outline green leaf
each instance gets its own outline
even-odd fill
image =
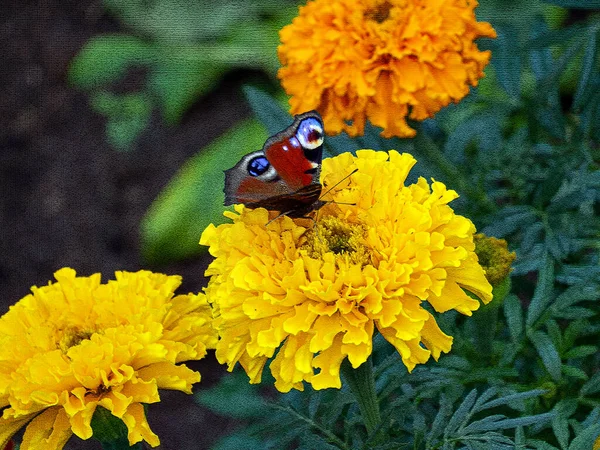
[[[568,418],[574,413],[577,408],[577,401],[563,400],[557,403],[553,409],[555,414],[552,418],[551,424],[554,433],[562,449],[566,449],[568,446],[570,436]]]
[[[587,374],[581,369],[577,367],[567,365],[563,365],[562,367],[562,371],[566,376],[580,380],[585,381],[589,378]]]
[[[211,450],[237,450],[241,449],[248,450],[261,450],[265,449],[265,443],[261,440],[254,436],[244,430],[239,430],[220,439],[214,444],[211,446]]]
[[[575,347],[566,352],[564,356],[565,359],[569,359],[582,358],[593,355],[599,351],[598,346],[590,345],[583,345],[581,346]]]
[[[150,2],[143,0],[104,0],[105,6],[114,14],[118,15],[121,20],[140,34],[161,42],[174,43],[189,43],[201,40],[214,40],[229,32],[238,22],[252,20],[259,12],[256,6],[257,2],[248,2],[241,0],[227,0],[219,2],[215,2],[208,0],[200,0],[192,2],[185,2],[169,0]]]
[[[542,0],[543,2],[565,8],[578,9],[595,9],[600,8],[600,0]]]
[[[486,402],[478,407],[476,411],[481,411],[503,405],[507,405],[513,408],[518,404],[523,402],[523,401],[531,398],[538,397],[546,393],[546,391],[541,389],[537,389],[528,391],[512,394],[493,400]]]
[[[583,94],[587,94],[590,88],[590,81],[594,69],[597,56],[597,50],[598,30],[589,30],[587,42],[584,45],[584,53],[581,74],[573,100],[573,109],[579,109],[584,104],[584,100],[589,100],[588,96]]]
[[[101,442],[103,449],[110,450],[130,450],[132,449],[139,450],[143,448],[141,442],[130,447],[128,437],[128,429],[124,422],[119,418],[115,416],[108,410],[102,406],[98,406],[95,411],[91,420],[91,425],[93,432],[93,438]]]
[[[452,413],[452,403],[446,395],[441,395],[439,407],[428,434],[427,437],[427,442],[428,446],[432,446],[434,441],[439,438],[442,434],[444,427]]]
[[[535,209],[528,205],[520,205],[503,208],[494,218],[497,220],[493,220],[483,231],[483,233],[489,236],[503,237],[507,236],[536,222],[538,219]]]
[[[142,64],[151,61],[154,55],[153,46],[136,37],[124,35],[102,35],[89,40],[82,49],[71,62],[68,75],[69,82],[81,89],[92,89],[117,80],[125,75],[127,68],[135,64]]]
[[[212,223],[216,224],[223,223],[223,208],[224,195],[222,190],[224,185],[223,170],[231,168],[245,154],[251,149],[261,148],[266,136],[263,127],[252,119],[242,122],[209,145],[186,163],[150,207],[141,225],[142,252],[147,262],[157,263],[178,260],[206,251],[205,247],[199,245],[200,235],[207,226]]]
[[[600,392],[600,372],[597,372],[584,384],[580,390],[580,395],[585,396],[595,394]]]
[[[222,378],[218,384],[211,388],[198,391],[195,395],[195,400],[202,405],[214,412],[228,417],[232,417],[238,419],[247,419],[258,418],[267,414],[268,404],[261,396],[258,387],[253,385],[249,384],[247,375],[241,370],[237,370],[232,373]]]
[[[542,258],[542,266],[538,274],[537,286],[527,312],[527,316],[526,323],[528,327],[532,327],[535,322],[541,317],[552,300],[552,294],[554,282],[554,261],[546,251]]]
[[[521,73],[521,56],[519,51],[518,38],[518,30],[513,26],[509,24],[495,24],[495,28],[497,33],[497,38],[488,44],[494,56],[491,62],[494,68],[498,82],[508,95],[515,99],[519,98],[521,89],[520,85]]]
[[[523,308],[518,297],[512,294],[507,296],[503,304],[504,308],[504,312],[507,322],[510,334],[512,339],[515,343],[519,342],[523,334],[524,328]]]
[[[567,450],[589,450],[593,447],[594,443],[600,434],[600,424],[596,424],[587,428],[582,432],[573,440]]]
[[[465,398],[459,407],[454,413],[450,419],[444,431],[444,437],[446,438],[452,434],[456,430],[463,427],[467,422],[471,416],[470,411],[474,405],[477,398],[477,390],[473,389]]]
[[[100,91],[93,96],[91,100],[91,105],[94,110],[107,118],[106,129],[106,137],[110,145],[118,150],[126,151],[131,149],[139,136],[147,127],[150,121],[152,108],[152,104],[150,98],[143,93],[134,93],[119,96],[105,91]]]
[[[190,106],[200,97],[211,91],[217,84],[226,69],[225,65],[213,62],[202,57],[201,53],[192,56],[176,48],[168,49],[164,48],[161,52],[160,62],[154,66],[149,76],[148,83],[150,89],[159,99],[163,117],[167,123],[174,124],[178,122]]]
[[[249,85],[243,86],[243,92],[254,113],[258,119],[267,129],[269,135],[273,135],[279,132],[289,126],[293,120],[292,116],[283,109],[278,101],[268,94],[257,88]]]
[[[534,345],[546,369],[550,375],[555,381],[560,381],[562,369],[561,360],[558,351],[549,336],[545,333],[541,331],[536,331],[529,334],[529,338]]]

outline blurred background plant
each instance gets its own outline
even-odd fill
[[[363,148],[408,150],[418,161],[414,174],[442,181],[462,195],[452,206],[490,236],[505,237],[517,256],[506,297],[469,323],[454,315],[439,325],[456,338],[452,354],[409,374],[398,372],[397,355],[376,342],[376,379],[379,397],[387,399],[381,410],[394,423],[370,438],[356,425],[361,419],[347,392],[313,392],[288,394],[280,403],[268,401],[242,377],[225,377],[219,386],[198,395],[198,401],[224,416],[232,415],[246,426],[219,443],[216,448],[277,448],[293,444],[300,448],[395,448],[406,443],[416,448],[491,448],[588,449],[600,431],[600,363],[598,343],[600,306],[600,65],[599,58],[600,0],[482,0],[476,11],[478,19],[491,22],[498,34],[498,39],[477,41],[480,48],[492,49],[493,57],[480,84],[468,97],[415,127],[418,132],[414,139],[381,139],[378,129],[368,126],[363,137],[351,139],[345,134],[326,139],[328,156]],[[115,150],[137,152],[136,143],[148,130],[154,110],[169,124],[176,125],[196,102],[220,84],[225,73],[245,67],[266,75],[243,91],[256,117],[242,120],[187,161],[150,207],[141,225],[141,251],[148,266],[171,267],[206,250],[197,241],[206,224],[222,222],[223,170],[230,167],[244,154],[261,147],[266,137],[292,122],[276,79],[278,31],[296,15],[298,1],[211,2],[104,0],[104,8],[121,23],[121,32],[92,37],[70,63],[68,82],[87,93],[91,107],[105,118],[107,140]],[[385,434],[394,438],[385,444],[376,440]]]
[[[174,0],[103,0],[104,7],[118,18],[130,33],[107,34],[94,37],[81,50],[71,63],[69,79],[74,86],[89,93],[92,109],[106,117],[106,137],[117,150],[132,150],[139,136],[149,124],[152,109],[158,108],[163,119],[169,124],[175,125],[193,103],[216,87],[224,74],[233,69],[245,68],[261,70],[274,80],[278,66],[276,49],[278,42],[278,30],[291,20],[296,11],[296,4],[290,1],[275,2],[268,0],[247,2],[240,0],[226,0],[219,2],[204,0],[189,2]],[[110,89],[139,70],[142,79],[136,90],[121,92]]]

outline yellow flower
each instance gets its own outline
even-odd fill
[[[56,282],[40,288],[33,287],[32,292],[10,308],[9,312],[0,318],[0,395],[3,411],[0,421],[0,449],[22,427],[27,425],[20,449],[61,449],[73,433],[83,439],[89,439],[93,433],[90,422],[96,408],[102,406],[126,424],[130,444],[144,440],[152,446],[159,445],[159,438],[150,430],[142,404],[160,402],[157,388],[172,389],[190,393],[192,384],[200,381],[200,374],[176,363],[204,358],[207,349],[216,345],[216,334],[211,324],[211,312],[204,295],[173,295],[181,281],[180,277],[141,271],[136,273],[116,272],[116,279],[101,285],[100,274],[78,278],[74,270],[64,267],[55,273]]]
[[[230,371],[239,361],[254,384],[260,382],[263,367],[271,357],[270,368],[279,390],[302,389],[304,380],[317,389],[341,386],[339,367],[346,356],[354,368],[365,362],[371,353],[375,327],[397,350],[408,369],[450,350],[453,338],[441,332],[434,317],[422,304],[427,301],[438,314],[453,309],[468,316],[479,307],[479,302],[464,292],[469,291],[488,303],[492,298],[492,290],[474,252],[473,236],[475,228],[471,221],[455,213],[447,204],[458,196],[439,182],[428,183],[422,178],[415,184],[404,186],[407,174],[416,161],[408,154],[362,150],[355,157],[348,153],[323,161],[321,176],[325,191],[352,172],[324,198],[330,201],[315,214],[315,221],[284,216],[267,223],[277,213],[235,205],[236,213],[225,212],[234,223],[207,227],[200,240],[215,258],[205,273],[211,278],[205,291],[209,302],[213,304],[214,324],[220,336],[216,351],[219,362],[228,364]]]
[[[296,114],[315,109],[322,114],[327,132],[334,135],[344,130],[353,136],[363,134],[366,117],[373,124],[383,128],[383,137],[399,136],[404,137],[413,136],[416,132],[407,124],[406,119],[425,120],[451,102],[457,102],[469,93],[469,86],[476,86],[491,55],[489,51],[480,52],[473,41],[480,37],[496,37],[495,32],[489,23],[476,21],[474,10],[477,5],[476,0],[312,0],[302,7],[293,22],[280,31],[279,57],[283,67],[279,70],[279,77],[286,92],[290,95],[291,113]]]

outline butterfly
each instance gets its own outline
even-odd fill
[[[290,217],[304,217],[308,212],[318,209],[326,203],[319,199],[323,187],[319,180],[323,152],[324,130],[322,119],[315,110],[295,116],[292,124],[284,130],[267,139],[262,149],[245,155],[234,167],[225,171],[225,206],[240,202],[251,208],[262,207]]]

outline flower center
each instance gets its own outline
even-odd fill
[[[306,241],[301,247],[307,251],[309,256],[315,259],[322,259],[323,255],[330,252],[348,259],[350,263],[365,265],[370,263],[370,253],[368,249],[364,244],[364,228],[360,225],[350,224],[336,217],[325,217],[316,224],[306,235]]]
[[[364,13],[364,18],[368,20],[373,20],[378,23],[382,23],[389,18],[390,11],[393,5],[387,1],[382,2],[378,4],[372,8],[367,9]]]
[[[85,330],[75,327],[65,329],[62,333],[62,337],[57,345],[63,353],[67,353],[70,348],[78,345],[82,341],[90,338],[94,332],[90,330]]]

